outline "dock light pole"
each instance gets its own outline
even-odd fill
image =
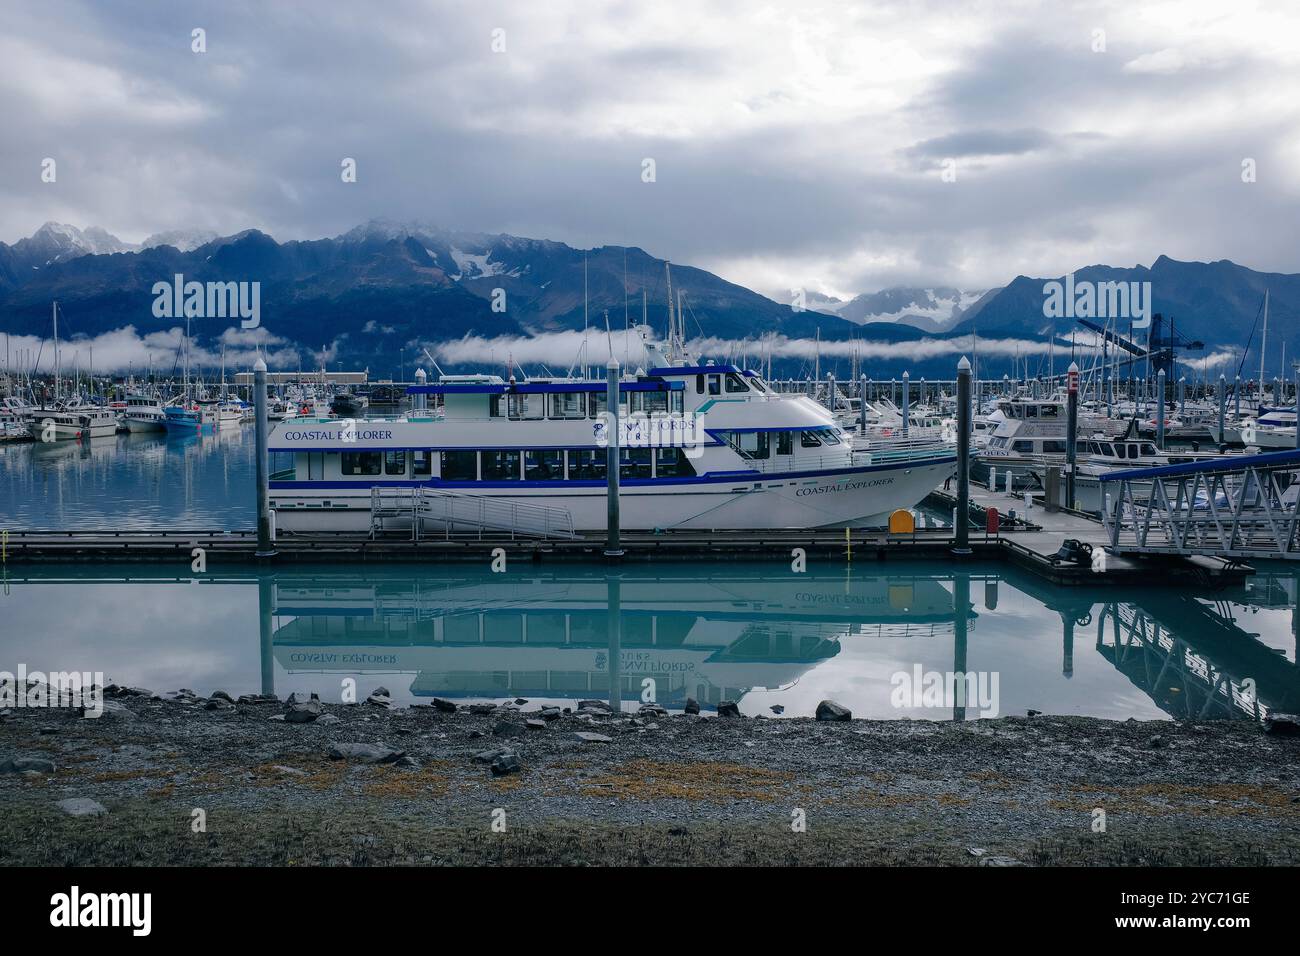
[[[1079,373],[1077,362],[1072,362],[1067,372],[1067,428],[1066,447],[1067,453],[1066,476],[1066,506],[1071,509],[1075,507],[1077,448],[1078,393]]]
[[[620,363],[612,356],[607,363],[607,405],[609,420],[609,431],[607,447],[607,542],[604,554],[607,559],[617,559],[623,556],[620,537],[620,505],[619,496],[620,474],[620,438],[619,395]]]
[[[1222,449],[1225,440],[1224,436],[1225,426],[1226,400],[1226,379],[1225,375],[1221,373],[1218,385],[1218,443]],[[1298,438],[1300,436],[1300,427],[1297,431]]]
[[[958,463],[957,502],[954,532],[954,553],[964,555],[972,553],[969,544],[969,490],[970,468],[970,438],[972,421],[971,384],[971,362],[964,356],[959,360],[957,378],[957,451]]]
[[[1157,378],[1157,448],[1162,451],[1165,446],[1165,421],[1166,411],[1165,400],[1166,378],[1165,369],[1160,369]]]
[[[1185,376],[1179,379],[1177,385],[1177,393],[1180,418],[1185,416],[1186,384]]]
[[[905,439],[909,436],[910,416],[910,373],[905,371],[902,376],[902,432]]]
[[[1234,417],[1239,421],[1241,414],[1241,383],[1240,374],[1236,374],[1234,389]]]
[[[267,366],[260,353],[254,367],[255,443],[255,466],[257,521],[257,545],[256,558],[269,558],[276,554],[271,539],[268,474]]]

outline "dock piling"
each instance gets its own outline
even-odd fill
[[[620,502],[619,497],[620,475],[620,440],[619,393],[620,363],[612,355],[607,364],[607,405],[610,423],[607,450],[607,540],[604,554],[607,559],[618,559],[624,555],[620,539]]]
[[[258,541],[256,554],[257,558],[269,558],[275,555],[271,532],[271,523],[269,502],[268,466],[267,365],[259,353],[254,369],[255,419],[255,463],[257,506],[257,533]]]
[[[902,376],[902,433],[904,438],[909,437],[910,403],[910,373],[905,371]]]
[[[1079,369],[1076,362],[1072,362],[1067,373],[1067,425],[1066,448],[1067,452],[1066,497],[1067,508],[1075,509],[1077,451],[1078,386],[1079,376]]]
[[[1226,376],[1221,373],[1218,386],[1218,436],[1217,441],[1221,448],[1225,443],[1225,423],[1226,401]],[[1297,428],[1297,435],[1300,436],[1300,428]]]
[[[969,506],[971,403],[971,362],[963,355],[958,364],[957,387],[957,427],[958,471],[957,506],[954,513],[954,552],[958,554],[970,554],[969,539]]]
[[[1163,451],[1165,447],[1166,386],[1166,374],[1164,369],[1160,369],[1157,376],[1157,449]]]
[[[859,428],[860,434],[866,435],[867,411],[867,377],[863,374],[860,379],[859,394]]]

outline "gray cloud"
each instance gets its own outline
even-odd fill
[[[801,286],[846,295],[899,283],[986,288],[1021,274],[1058,275],[1089,262],[1149,263],[1161,254],[1190,259],[1230,258],[1259,269],[1296,272],[1293,250],[1300,235],[1300,109],[1283,81],[1300,63],[1293,43],[1300,15],[1279,2],[1221,17],[1169,6],[1130,12],[1106,3],[1029,3],[1006,9],[923,2],[842,4],[784,0],[758,8],[737,2],[638,4],[416,2],[223,5],[18,0],[0,9],[0,103],[7,131],[0,143],[0,238],[11,242],[48,220],[101,225],[129,240],[176,228],[261,229],[282,240],[337,234],[369,218],[424,219],[449,227],[550,238],[585,246],[628,243],[771,293]],[[58,160],[58,184],[41,184],[38,164],[46,155]],[[941,182],[935,160],[957,158],[957,182]],[[1257,159],[1259,182],[1240,182],[1242,158]],[[207,29],[208,53],[189,51],[193,27]],[[358,161],[357,184],[338,178],[344,156]],[[657,182],[640,181],[645,157],[656,160]],[[505,30],[506,52],[490,50],[494,28]],[[1093,52],[1094,29],[1106,29],[1106,51]]]

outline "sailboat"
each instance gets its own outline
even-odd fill
[[[55,300],[52,313],[55,366],[53,403],[31,410],[26,426],[30,435],[38,441],[76,440],[116,435],[117,416],[107,407],[61,399],[61,369],[58,333],[58,304]]]

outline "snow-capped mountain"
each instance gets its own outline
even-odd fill
[[[896,287],[859,295],[847,302],[834,301],[819,307],[858,324],[877,323],[900,323],[931,332],[941,332],[950,328],[963,317],[967,310],[984,296],[987,290],[969,291],[947,287],[927,288]]]
[[[182,252],[188,252],[219,238],[218,234],[210,230],[194,229],[192,230],[173,230],[152,234],[142,242],[138,248],[147,249],[165,245],[174,247]]]
[[[92,226],[83,230],[73,225],[46,222],[30,237],[20,240],[10,248],[20,267],[37,269],[84,255],[91,254],[97,255],[134,251],[138,246],[124,242],[100,227]]]

